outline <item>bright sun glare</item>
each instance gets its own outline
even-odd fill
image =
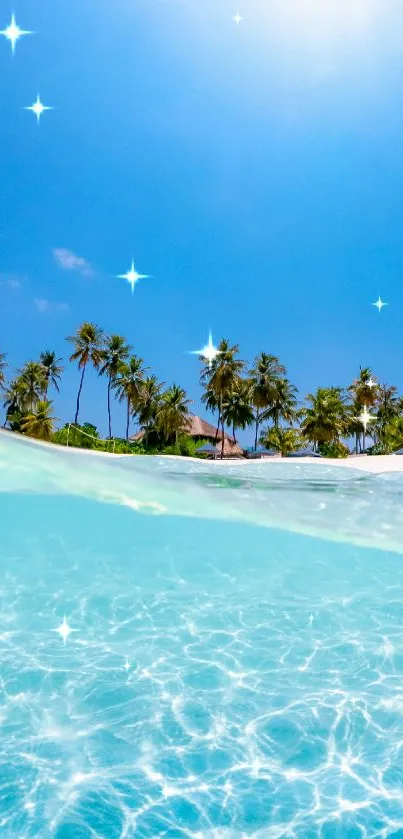
[[[383,8],[379,0],[281,0],[281,3],[273,4],[272,11],[276,24],[290,36],[314,43],[323,42],[328,44],[343,38],[357,38],[364,37],[371,32]]]

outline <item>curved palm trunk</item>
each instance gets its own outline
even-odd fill
[[[148,442],[150,426],[151,419],[149,415],[148,416],[146,412],[146,420],[144,424],[144,442],[146,447],[148,446]]]
[[[255,440],[254,447],[255,451],[257,450],[258,434],[260,422],[260,416],[258,411],[257,411],[255,423]]]
[[[78,392],[76,406],[76,410],[74,422],[76,424],[78,423],[78,419],[80,406],[80,400],[83,384],[86,367],[86,364],[84,364],[80,382],[79,390]]]
[[[222,415],[221,422],[222,439],[221,448],[221,459],[223,459],[224,455],[224,445],[225,441],[224,436],[224,419]]]
[[[112,437],[111,418],[110,394],[111,388],[111,377],[109,377],[108,382],[107,394],[108,414],[109,439],[113,438]]]
[[[233,439],[235,445],[237,441],[236,442],[235,429],[235,423],[233,423],[233,430],[232,428],[233,435]]]
[[[128,442],[129,438],[129,434],[130,416],[130,398],[128,398],[127,401],[127,409],[126,428],[126,439]]]
[[[219,412],[217,425],[215,437],[215,444],[217,444],[219,431],[221,420],[221,411],[219,408]]]

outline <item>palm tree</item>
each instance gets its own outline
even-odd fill
[[[21,406],[26,405],[26,384],[19,378],[15,378],[9,385],[4,394],[3,404],[6,409],[6,416],[3,427],[5,428],[8,422],[11,428],[15,419],[18,424],[22,414]]]
[[[202,371],[200,380],[206,384],[206,394],[209,390],[213,394],[218,406],[219,416],[219,424],[221,423],[222,442],[221,451],[221,459],[224,455],[225,432],[224,429],[224,403],[228,400],[236,382],[241,374],[244,367],[244,362],[236,358],[239,351],[238,344],[230,347],[228,340],[222,339],[217,347],[218,353],[210,365],[206,365]]]
[[[74,335],[67,338],[68,341],[74,345],[74,351],[70,357],[70,361],[78,361],[78,370],[82,370],[76,405],[76,410],[74,422],[77,425],[80,406],[80,400],[86,368],[90,361],[97,371],[102,363],[102,354],[104,337],[103,332],[96,324],[85,322],[77,330]]]
[[[218,416],[215,439],[215,443],[217,443],[218,436],[221,419],[219,412],[219,400],[215,392],[207,382],[204,392],[202,395],[201,400],[205,405],[207,409],[214,413],[218,410]]]
[[[385,454],[387,452],[392,452],[402,448],[403,444],[403,416],[395,416],[390,422],[385,430],[385,434],[382,443]]]
[[[353,429],[356,437],[356,451],[358,448],[358,442],[362,434],[362,450],[365,450],[366,429],[361,424],[357,426],[357,419],[364,407],[370,410],[377,403],[379,385],[372,375],[372,371],[369,367],[365,368],[360,367],[359,375],[348,388],[348,391],[353,400],[354,405],[355,417],[353,416],[350,428]]]
[[[394,386],[388,386],[384,384],[378,388],[377,394],[378,398],[377,424],[379,431],[379,437],[382,442],[385,442],[386,429],[393,419],[399,415],[399,398],[397,395],[397,388]]]
[[[127,404],[126,433],[126,440],[129,439],[130,416],[136,414],[137,410],[139,396],[141,387],[144,381],[144,376],[147,369],[143,367],[143,359],[133,355],[128,362],[123,364],[120,369],[118,374],[112,382],[112,386],[116,391],[119,401],[125,400]]]
[[[360,367],[359,375],[348,388],[348,390],[359,403],[361,407],[367,406],[369,409],[374,406],[377,400],[377,391],[379,386],[377,382],[373,377],[372,372],[370,368],[364,368]]]
[[[254,365],[250,371],[251,397],[251,402],[255,409],[255,451],[257,447],[259,427],[267,409],[271,408],[275,402],[276,390],[279,378],[286,375],[285,367],[281,364],[276,356],[262,352],[255,358]]]
[[[22,413],[29,409],[32,414],[35,405],[44,397],[47,385],[47,381],[44,368],[40,362],[29,361],[25,365],[19,372],[17,378],[17,384],[19,379],[20,402],[19,407]]]
[[[280,420],[284,420],[292,423],[296,416],[297,398],[297,388],[286,378],[278,378],[274,383],[271,405],[264,414],[264,419],[268,418],[273,419],[274,427],[278,429]]]
[[[144,442],[147,447],[150,429],[152,424],[155,420],[161,400],[161,393],[164,383],[158,382],[157,377],[154,375],[145,378],[139,393],[137,405],[138,405],[137,412],[140,427],[144,429]]]
[[[223,404],[224,423],[232,428],[234,444],[237,442],[235,433],[236,429],[240,429],[244,430],[254,422],[254,414],[250,402],[250,386],[248,381],[239,377],[234,383],[233,388],[226,398]]]
[[[52,436],[56,419],[51,413],[52,409],[52,402],[45,400],[41,400],[37,402],[36,409],[22,419],[21,424],[21,430],[26,434],[37,439],[46,440],[50,440]]]
[[[8,365],[7,361],[6,360],[6,354],[4,353],[0,353],[0,389],[4,390],[5,382],[5,370],[7,369]]]
[[[362,442],[361,442],[363,427],[359,417],[363,407],[357,399],[354,399],[347,407],[347,422],[346,435],[355,438],[355,453],[358,454],[362,449]]]
[[[297,429],[274,426],[263,430],[260,439],[261,444],[270,449],[280,452],[282,456],[286,456],[291,453],[301,448],[303,444],[301,437],[301,432]]]
[[[112,384],[119,373],[123,368],[123,365],[128,357],[131,349],[123,336],[115,334],[107,337],[104,348],[102,350],[102,365],[99,370],[99,375],[107,375],[108,379],[107,396],[109,438],[112,438],[111,413],[110,397]]]
[[[49,386],[51,383],[59,393],[59,382],[64,368],[58,363],[62,361],[61,357],[57,359],[56,352],[47,350],[40,354],[40,362],[45,370],[46,384],[44,395],[46,400],[47,398]]]
[[[156,414],[156,428],[163,436],[166,442],[170,442],[173,437],[177,444],[179,434],[185,432],[188,428],[190,424],[189,413],[189,407],[192,401],[188,399],[185,390],[174,384],[163,393]]]
[[[347,427],[347,414],[342,388],[332,387],[330,388],[318,388],[316,394],[308,394],[307,399],[309,406],[302,409],[301,414],[304,418],[301,424],[301,429],[305,437],[314,444],[316,448],[322,443],[327,443],[338,441],[340,436],[346,433]]]

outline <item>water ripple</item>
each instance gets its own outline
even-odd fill
[[[238,473],[209,475],[208,465],[182,481],[178,463],[160,467],[156,461],[127,466],[111,460],[91,466],[77,454],[60,458],[22,446],[16,455],[13,474],[2,480],[0,562],[0,836],[51,839],[185,837],[229,839],[249,836],[324,839],[339,837],[397,837],[403,835],[403,635],[403,570],[398,552],[356,546],[357,522],[372,533],[375,510],[398,534],[401,483],[357,475],[336,479],[325,473],[291,488],[282,475],[277,486],[264,468],[252,476]],[[339,512],[348,510],[356,526],[353,539],[340,543],[288,531],[280,511],[297,505],[300,524],[315,505],[325,504],[334,530],[346,528]],[[246,481],[261,501],[257,518],[276,509],[281,528],[251,526],[248,514],[236,522],[230,512],[241,505]],[[216,505],[216,517],[190,515],[191,504]],[[56,631],[65,616],[73,632],[64,640]],[[155,517],[142,503],[158,504],[166,510]],[[107,488],[115,503],[99,504]],[[9,442],[0,452],[3,462],[11,455]],[[121,497],[137,502],[137,506],[120,503]]]

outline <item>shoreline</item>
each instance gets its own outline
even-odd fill
[[[205,460],[200,458],[170,455],[139,455],[117,454],[64,446],[18,435],[5,429],[0,429],[0,435],[10,439],[16,439],[24,444],[42,448],[48,451],[53,450],[59,452],[89,455],[94,457],[109,458],[151,457],[184,461],[189,461],[195,463],[203,463],[208,462],[214,469],[218,464],[227,466],[233,464],[245,466],[267,464],[291,464],[295,467],[309,464],[318,467],[335,466],[373,474],[380,474],[394,472],[403,472],[403,456],[395,455],[356,455],[341,459],[303,457],[299,458],[284,458],[280,456],[257,459],[238,458],[228,459]]]
[[[277,464],[292,464],[296,466],[305,464],[309,464],[317,466],[335,466],[355,469],[357,471],[382,474],[388,472],[403,472],[403,456],[391,455],[380,455],[368,456],[365,455],[361,456],[353,456],[341,459],[301,457],[302,458],[272,457],[257,459],[237,458],[221,460],[219,459],[207,461],[212,464],[218,464],[255,465],[264,463]],[[177,460],[185,460],[195,462],[200,462],[201,458],[182,457],[178,457],[171,455],[159,455],[159,457],[169,458]]]

